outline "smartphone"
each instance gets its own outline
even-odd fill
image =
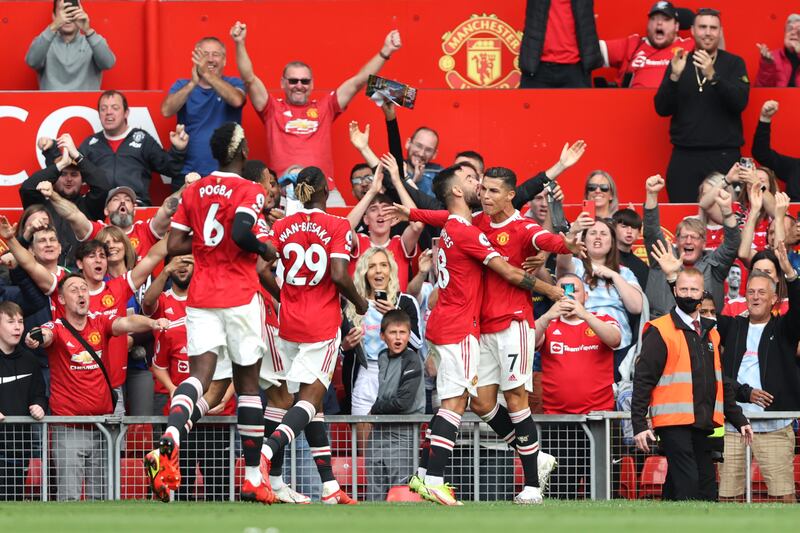
[[[387,301],[388,297],[387,296],[387,292],[383,290],[375,290],[375,300],[378,301],[378,300]]]
[[[574,283],[567,283],[563,284],[564,295],[570,298],[574,299],[574,295],[575,287]]]
[[[44,342],[44,338],[42,330],[40,327],[33,327],[29,332],[32,339],[40,343],[40,344]]]
[[[432,237],[431,240],[431,248],[437,248],[439,247],[440,237]]]
[[[596,219],[596,203],[592,200],[583,200],[582,211],[588,214],[592,219]]]
[[[64,0],[64,7],[78,7],[79,5],[79,0]]]
[[[740,167],[750,169],[755,168],[754,162],[752,158],[745,157],[741,157],[739,161],[739,165]]]

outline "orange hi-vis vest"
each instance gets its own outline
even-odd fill
[[[676,327],[670,313],[649,322],[648,326],[656,327],[667,347],[667,359],[663,373],[652,393],[650,409],[653,428],[669,426],[692,425],[695,421],[691,359],[684,331]],[[716,392],[713,416],[714,427],[723,426],[724,421],[723,406],[723,387],[721,363],[719,351],[720,338],[717,329],[712,329],[707,336],[713,345],[714,357],[714,370],[716,381]]]

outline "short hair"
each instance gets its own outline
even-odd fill
[[[800,22],[800,14],[793,13],[788,16],[786,20],[786,25],[785,23],[786,30],[792,24],[796,22]]]
[[[31,237],[31,243],[33,243],[37,234],[42,233],[53,233],[57,239],[59,239],[57,229],[51,225],[46,225],[48,226],[41,227],[32,232]]]
[[[314,166],[310,166],[302,169],[298,174],[297,181],[295,185],[295,194],[298,200],[304,204],[310,202],[315,198],[322,194],[326,186],[326,176],[320,168]]]
[[[432,180],[432,190],[435,196],[442,204],[447,205],[447,198],[451,195],[452,189],[452,184],[453,180],[456,176],[456,171],[462,169],[462,164],[460,163],[442,169]]]
[[[695,15],[693,26],[696,22],[698,17],[703,16],[712,16],[716,17],[721,21],[721,13],[719,10],[712,8],[700,8]]]
[[[747,288],[753,280],[758,279],[766,279],[773,292],[777,292],[778,287],[774,280],[766,273],[762,271],[758,270],[752,270],[748,277],[747,284]]]
[[[223,55],[226,55],[226,47],[223,41],[218,38],[214,36],[205,36],[197,41],[194,47],[199,47],[202,43],[207,42],[213,42],[217,43],[221,47],[223,51]]]
[[[212,135],[210,141],[210,146],[212,155],[218,162],[220,166],[225,166],[229,164],[242,154],[246,146],[246,141],[243,128],[238,123],[232,122],[227,122],[215,130]]]
[[[455,159],[462,158],[468,158],[479,162],[482,171],[485,167],[485,162],[483,156],[479,153],[475,151],[471,150],[464,150],[456,154]]]
[[[87,256],[90,255],[99,249],[102,249],[106,256],[106,258],[109,254],[108,247],[101,241],[95,238],[93,239],[78,243],[75,252],[75,261],[82,260]]]
[[[571,272],[563,274],[556,279],[556,285],[557,285],[563,280],[566,278],[572,278],[578,281],[582,284],[584,283],[582,278],[576,274],[574,273]]]
[[[418,134],[423,131],[427,131],[433,134],[436,138],[437,148],[438,148],[439,139],[439,135],[437,131],[429,127],[425,126],[421,126],[416,128],[412,134],[409,140],[413,141]]]
[[[269,167],[261,160],[247,160],[243,168],[242,177],[248,180],[259,184],[262,181],[263,171]]]
[[[505,167],[489,167],[484,174],[484,178],[500,179],[508,189],[515,190],[517,183],[517,176],[512,170]]]
[[[625,208],[615,212],[612,216],[613,221],[618,225],[622,224],[626,226],[632,227],[638,230],[642,228],[642,217],[635,211],[629,208]]]
[[[368,169],[372,172],[372,167],[369,165],[365,163],[356,163],[352,168],[350,172],[350,177],[352,181],[353,174],[359,170]]]
[[[411,329],[411,320],[408,314],[404,311],[400,309],[393,309],[385,313],[381,321],[380,330],[381,333],[385,333],[385,331],[389,326],[397,324],[406,325]]]
[[[85,279],[83,275],[73,272],[71,272],[67,274],[58,282],[57,286],[60,291],[69,279],[78,278],[85,281]]]
[[[17,303],[10,301],[0,302],[0,315],[4,315],[12,319],[17,316],[24,317],[23,312],[21,308]]]
[[[102,93],[101,94],[98,99],[97,108],[99,112],[99,110],[101,101],[105,98],[109,98],[115,96],[120,96],[123,106],[124,111],[128,111],[129,107],[127,99],[125,95],[119,91],[111,89],[113,90],[107,90]]]
[[[384,193],[377,193],[369,203],[368,206],[369,207],[375,204],[380,203],[391,205],[393,204],[391,197]]]
[[[695,231],[705,241],[706,229],[706,224],[696,217],[686,217],[678,223],[675,234],[677,239],[680,235],[681,231],[685,229],[689,231]]]
[[[698,277],[704,280],[704,274],[700,270],[695,267],[685,267],[679,272],[678,277],[683,276],[689,276]]]
[[[297,60],[294,61],[291,61],[285,65],[282,75],[284,78],[286,75],[286,73],[289,68],[298,67],[304,68],[308,69],[313,79],[313,72],[311,68],[307,63]]]

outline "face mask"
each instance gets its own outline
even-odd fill
[[[687,314],[691,314],[695,312],[702,302],[702,300],[698,298],[685,297],[679,296],[675,296],[675,300],[677,305],[680,310]]]
[[[285,190],[287,199],[292,200],[296,200],[294,192],[294,183],[290,183],[285,186]]]

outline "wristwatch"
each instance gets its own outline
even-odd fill
[[[79,152],[77,157],[73,159],[73,161],[75,165],[79,165],[85,158],[85,156]]]

